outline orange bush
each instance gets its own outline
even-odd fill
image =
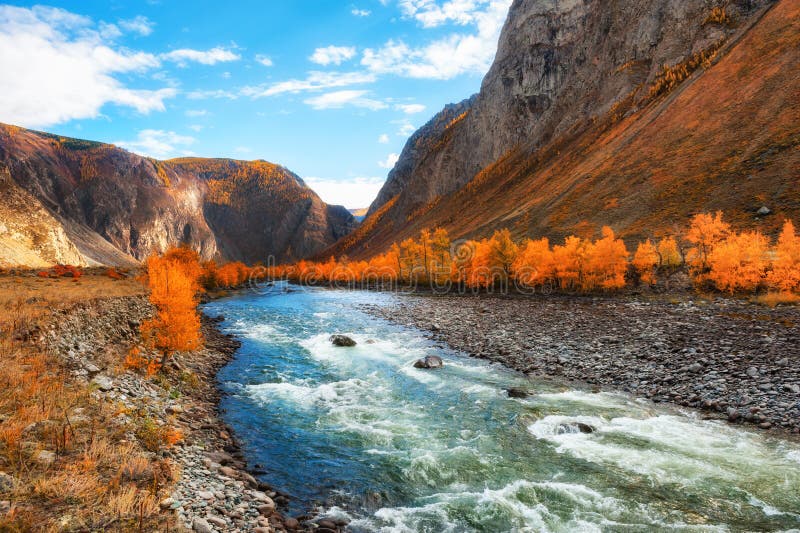
[[[585,254],[585,263],[583,269],[582,290],[589,291],[598,289],[611,290],[619,289],[625,287],[625,276],[628,266],[629,253],[623,241],[617,238],[611,228],[607,226],[602,228],[602,238],[587,246]]]
[[[726,239],[715,246],[709,255],[708,260],[710,266],[709,279],[714,282],[718,289],[732,293],[738,291],[754,291],[766,280],[766,271],[769,264],[768,257],[769,244],[766,238],[758,232],[746,232],[738,234],[732,234]]]
[[[730,233],[730,226],[722,220],[722,212],[718,211],[713,215],[706,213],[696,215],[692,220],[689,230],[686,236],[686,240],[695,246],[689,250],[688,264],[696,275],[705,273],[709,267],[709,257],[715,246],[727,237]]]

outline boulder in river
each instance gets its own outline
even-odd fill
[[[331,343],[335,346],[340,347],[351,347],[356,346],[357,342],[348,336],[336,334],[337,335],[332,335],[329,339]]]
[[[524,390],[517,388],[510,388],[506,390],[508,397],[513,398],[527,398],[530,394]]]
[[[557,430],[557,434],[569,434],[580,433],[589,434],[594,432],[595,428],[587,424],[580,422],[569,424],[562,424],[558,426]]]
[[[440,357],[433,355],[427,356],[418,360],[414,363],[414,368],[429,369],[439,368],[443,367],[443,361]]]

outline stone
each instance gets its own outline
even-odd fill
[[[0,492],[8,491],[12,489],[15,484],[15,478],[11,475],[5,472],[0,472]]]
[[[703,365],[699,363],[693,363],[688,367],[688,371],[692,372],[693,373],[697,373],[701,371],[703,369]]]
[[[159,502],[159,507],[163,510],[169,509],[172,508],[172,507],[175,502],[174,498],[168,497],[163,499]]]
[[[288,518],[284,520],[284,525],[286,529],[291,530],[296,530],[300,528],[300,524],[298,520],[294,518]]]
[[[227,522],[222,518],[215,516],[211,515],[206,518],[207,521],[214,526],[218,527],[219,528],[223,528],[223,529],[227,527]]]
[[[756,214],[759,216],[766,216],[771,214],[772,210],[766,206],[762,206],[757,212]]]
[[[97,375],[92,379],[91,383],[97,387],[100,391],[106,392],[111,390],[115,387],[113,381],[110,377],[103,375]]]
[[[202,518],[197,517],[193,520],[192,524],[192,528],[195,532],[200,533],[214,533],[214,529],[212,527],[209,522]]]
[[[215,498],[215,496],[213,492],[205,490],[202,490],[197,492],[197,496],[202,499],[205,500],[211,500]]]
[[[506,390],[508,397],[513,398],[525,398],[529,397],[529,393],[521,389],[517,388],[510,388]]]
[[[269,516],[274,513],[276,508],[276,504],[270,498],[268,501],[262,504],[257,507],[259,514],[263,516]]]
[[[758,369],[755,367],[750,366],[747,370],[747,375],[752,378],[756,378],[760,376]]]
[[[331,520],[327,519],[322,519],[317,522],[317,525],[321,528],[325,528],[335,530],[337,529],[337,526],[335,522]]]
[[[35,454],[34,458],[35,462],[39,463],[40,465],[49,466],[55,461],[56,456],[54,452],[45,450],[42,450]]]
[[[331,343],[335,346],[340,347],[352,347],[357,345],[356,341],[349,337],[344,335],[336,334],[337,335],[332,335],[329,339]]]
[[[414,368],[425,369],[432,369],[439,368],[443,367],[443,360],[439,357],[434,355],[432,356],[427,356],[418,360],[414,364]]]
[[[184,412],[184,411],[183,407],[177,404],[171,404],[173,405],[169,405],[166,409],[167,414],[179,414]]]

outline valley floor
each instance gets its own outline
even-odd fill
[[[626,298],[477,296],[407,295],[394,307],[369,306],[366,311],[398,323],[429,331],[432,337],[468,354],[500,363],[533,376],[573,380],[605,389],[621,390],[659,402],[669,402],[706,411],[713,417],[727,418],[730,422],[756,424],[759,428],[800,434],[800,307],[770,309],[731,299],[671,301]]]

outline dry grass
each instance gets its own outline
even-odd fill
[[[165,496],[164,488],[174,480],[174,468],[127,435],[136,432],[136,418],[121,421],[126,409],[99,396],[84,382],[76,380],[59,357],[39,351],[24,332],[36,330],[51,310],[99,296],[120,296],[140,294],[144,291],[138,282],[126,280],[114,281],[100,274],[88,274],[76,282],[65,279],[46,279],[27,274],[0,276],[0,350],[3,354],[3,367],[0,373],[0,470],[13,477],[12,486],[0,493],[0,499],[11,501],[12,511],[0,517],[0,531],[170,530],[173,526],[172,517],[159,511],[158,501]]]
[[[775,307],[779,305],[795,305],[800,304],[800,294],[798,294],[787,292],[769,292],[752,298],[752,302],[771,307]]]

